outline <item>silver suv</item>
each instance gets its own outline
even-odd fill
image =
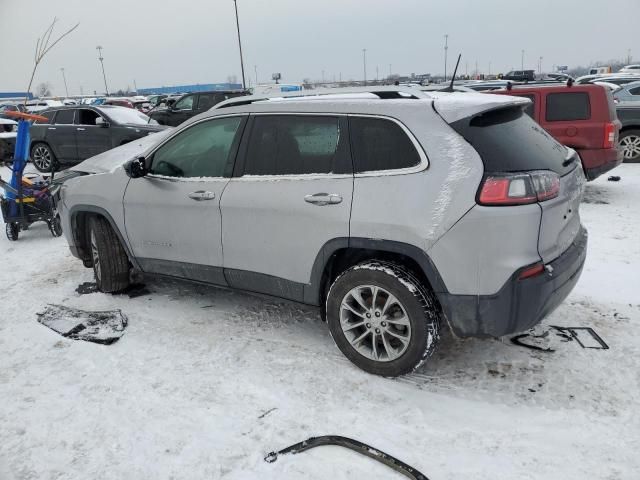
[[[373,91],[273,99],[246,97],[228,101],[170,131],[155,134],[82,162],[61,189],[61,216],[72,253],[93,269],[98,287],[106,293],[126,289],[134,272],[164,275],[271,295],[318,306],[339,349],[356,365],[369,372],[390,377],[405,374],[420,366],[434,351],[445,321],[457,336],[499,336],[531,328],[563,301],[579,278],[585,258],[587,237],[578,217],[584,178],[576,152],[559,144],[523,112],[527,99],[471,93],[423,93],[414,89],[384,88]]]

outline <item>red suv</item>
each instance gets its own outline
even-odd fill
[[[559,142],[576,150],[581,158],[585,174],[588,180],[592,180],[621,164],[622,158],[617,149],[618,136],[621,124],[617,117],[614,101],[610,92],[604,86],[585,84],[586,85],[548,84],[514,86],[506,90],[495,90],[487,93],[526,97],[533,101],[525,111]]]

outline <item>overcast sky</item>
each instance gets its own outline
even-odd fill
[[[520,67],[521,51],[525,49],[525,68],[537,68],[539,56],[543,56],[543,70],[551,71],[552,65],[565,64],[571,66],[615,58],[624,59],[631,48],[631,55],[640,61],[640,35],[637,22],[640,17],[640,0],[618,0],[612,3],[588,0],[319,0],[238,0],[238,4],[247,78],[255,82],[254,64],[261,84],[270,80],[272,72],[282,72],[283,81],[298,82],[304,78],[321,79],[323,69],[325,79],[363,79],[362,49],[367,48],[367,77],[375,78],[377,65],[380,77],[388,75],[390,66],[394,74],[437,73],[444,71],[443,36],[449,34],[449,72],[458,52],[462,53],[461,71],[474,71],[476,60],[480,71],[502,72]],[[230,74],[241,78],[233,0],[0,0],[0,91],[25,90],[28,83],[36,39],[56,15],[59,19],[57,33],[80,21],[78,29],[51,51],[39,68],[34,83],[50,82],[54,94],[64,95],[61,67],[65,68],[70,94],[102,92],[104,87],[95,46],[103,46],[104,64],[110,91],[134,86],[134,79],[139,88],[181,84],[225,82]]]

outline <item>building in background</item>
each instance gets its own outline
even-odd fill
[[[0,100],[23,100],[26,96],[29,100],[33,98],[33,94],[24,92],[0,92]]]

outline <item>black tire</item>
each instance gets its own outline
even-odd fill
[[[329,289],[326,301],[327,320],[331,334],[337,346],[350,361],[360,368],[370,373],[390,377],[395,377],[412,372],[426,361],[434,351],[439,341],[440,335],[441,312],[435,297],[409,270],[398,264],[382,261],[370,260],[357,265],[339,275]],[[403,351],[396,359],[389,356],[385,359],[378,355],[379,360],[369,358],[359,351],[351,343],[341,325],[341,310],[345,313],[350,314],[341,308],[351,291],[359,287],[367,288],[371,285],[380,288],[396,298],[410,326],[406,327],[410,339],[402,344]],[[377,351],[383,348],[387,352],[387,344],[380,346],[383,342],[393,338],[387,333],[394,320],[389,320],[385,326],[384,306],[376,311],[376,317],[382,309],[382,317],[375,320],[382,323],[378,325],[383,332],[376,330],[378,337],[373,334],[371,322],[361,326],[353,336],[366,335],[368,329],[372,336],[364,338],[368,341],[377,342]],[[367,321],[362,315],[365,310],[357,315]]]
[[[92,264],[97,287],[101,291],[107,293],[112,293],[122,291],[129,286],[129,264],[127,255],[117,236],[106,219],[103,217],[91,217],[89,223],[88,247],[92,258]]]
[[[623,156],[623,161],[626,163],[635,163],[640,162],[640,130],[636,129],[630,129],[632,130],[627,130],[620,133],[618,144],[620,150]]]
[[[49,173],[58,169],[58,164],[55,155],[49,145],[40,142],[38,143],[34,143],[31,148],[31,155],[30,157],[33,164],[38,171],[42,173]]]
[[[6,234],[7,238],[11,241],[17,241],[19,237],[19,233],[20,229],[19,224],[15,223],[6,223]]]
[[[61,221],[59,215],[56,215],[48,224],[51,234],[55,237],[60,237],[63,233]]]

